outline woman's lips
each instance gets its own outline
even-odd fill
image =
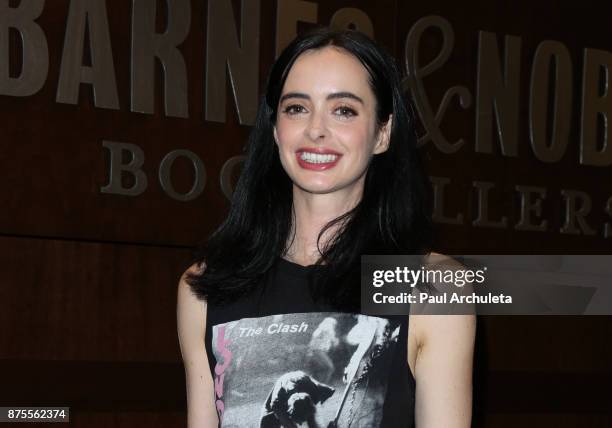
[[[338,162],[342,155],[338,154],[334,152],[324,153],[319,153],[307,151],[297,151],[296,154],[296,158],[298,163],[302,168],[310,170],[320,171],[330,169],[334,167]],[[332,154],[336,156],[332,161],[326,162],[310,162],[302,158],[302,153],[307,153],[318,154],[316,155],[322,154],[324,155],[328,154]]]

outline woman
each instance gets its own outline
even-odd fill
[[[296,427],[308,420],[308,426],[339,427],[469,427],[471,418],[471,379],[475,321],[473,316],[439,316],[369,317],[359,313],[361,254],[430,254],[431,222],[429,187],[418,157],[414,124],[402,94],[398,69],[391,56],[360,32],[319,29],[297,38],[284,50],[272,67],[247,148],[244,167],[232,198],[229,216],[195,256],[194,263],[181,278],[178,291],[178,324],[180,344],[186,371],[189,427],[236,426],[273,426]],[[333,353],[333,373],[306,372],[317,361],[308,361],[313,333],[326,318],[334,318],[339,342]],[[324,377],[331,395],[323,400],[316,392],[295,386],[324,383],[317,376]]]

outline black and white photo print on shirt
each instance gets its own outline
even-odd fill
[[[246,318],[213,326],[212,348],[216,363],[214,370],[215,397],[221,428],[295,428],[299,427],[318,428],[340,428],[379,427],[390,373],[392,355],[395,351],[400,325],[388,319],[358,314],[327,312],[274,315],[258,318]]]

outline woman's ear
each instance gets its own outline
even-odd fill
[[[373,154],[377,154],[385,152],[388,148],[390,143],[390,135],[391,133],[393,116],[390,114],[388,119],[384,125],[379,129],[377,139]]]
[[[274,124],[273,129],[273,134],[275,142],[275,143],[278,147],[278,138],[276,126]]]

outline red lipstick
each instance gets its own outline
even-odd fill
[[[319,148],[307,148],[299,149],[296,153],[296,158],[298,163],[301,167],[305,169],[317,171],[321,171],[333,168],[338,162],[342,155],[335,151],[329,149],[323,148],[317,147]],[[311,153],[321,155],[335,155],[336,157],[333,161],[316,163],[312,162],[302,159],[302,153]]]

